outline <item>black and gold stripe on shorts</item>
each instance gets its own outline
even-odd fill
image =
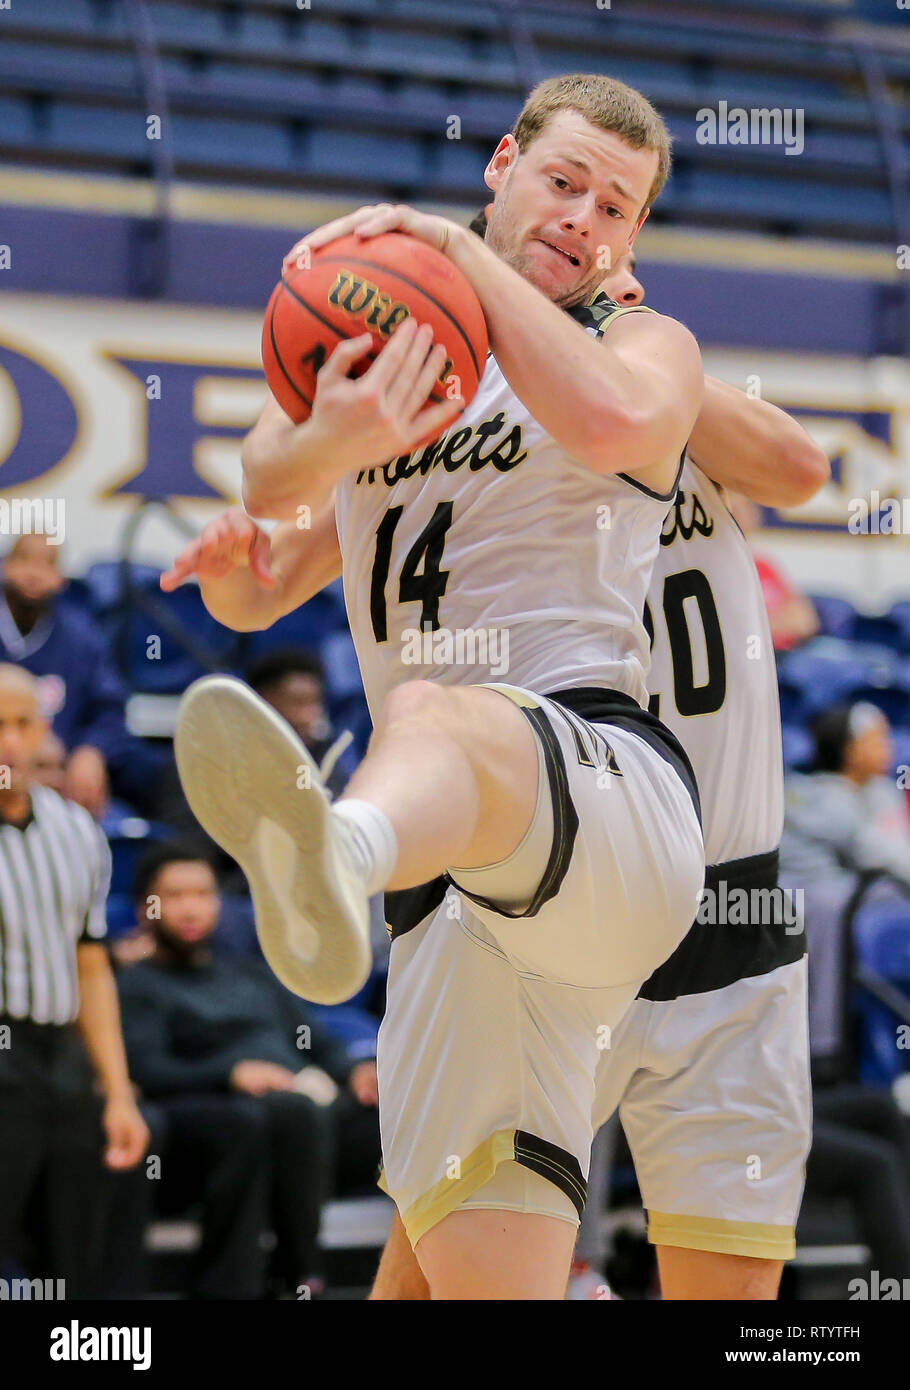
[[[510,1160],[544,1177],[566,1195],[581,1219],[587,1196],[587,1183],[577,1159],[567,1150],[528,1131],[505,1129],[493,1133],[462,1160],[457,1175],[442,1177],[436,1184],[407,1206],[398,1208],[408,1238],[413,1248],[425,1233],[492,1179],[499,1164]],[[380,1170],[378,1184],[382,1190],[394,1196],[388,1187],[384,1170]]]

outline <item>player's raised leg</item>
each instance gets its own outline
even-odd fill
[[[356,819],[357,811],[350,803],[362,800],[386,814],[395,833],[398,858],[385,886],[395,891],[423,883],[454,865],[471,868],[494,864],[508,857],[522,840],[530,824],[538,789],[538,755],[533,730],[518,706],[494,690],[478,687],[446,687],[426,681],[414,681],[394,689],[386,700],[366,756],[339,802],[339,808]]]
[[[293,990],[318,1002],[339,1002],[361,988],[369,969],[367,897],[385,888],[407,888],[426,882],[453,865],[470,869],[497,863],[509,857],[525,836],[537,805],[540,760],[531,727],[517,706],[494,690],[477,687],[444,688],[427,682],[411,682],[390,692],[366,756],[342,799],[332,808],[310,756],[288,725],[239,681],[214,676],[196,683],[184,697],[175,742],[181,779],[193,812],[210,835],[241,864],[250,884],[262,948],[276,974]],[[531,865],[530,894],[545,865],[550,845],[542,845],[540,865]]]

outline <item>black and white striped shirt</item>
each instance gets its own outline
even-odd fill
[[[64,1024],[74,1020],[79,1010],[76,952],[78,943],[102,940],[106,934],[106,900],[110,884],[111,854],[105,837],[88,812],[51,789],[37,785],[30,788],[32,810],[24,828],[0,820],[0,1014],[41,1023]]]

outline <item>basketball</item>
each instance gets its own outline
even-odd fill
[[[279,404],[297,424],[307,419],[312,409],[318,371],[339,342],[371,331],[374,348],[353,372],[362,375],[396,329],[409,316],[432,326],[435,341],[445,347],[448,356],[430,400],[438,402],[459,394],[468,405],[475,394],[488,350],[487,329],[481,305],[468,280],[443,253],[407,234],[392,231],[366,240],[352,235],[340,238],[308,254],[309,264],[292,267],[275,287],[266,310],[262,341],[262,359],[268,385]]]

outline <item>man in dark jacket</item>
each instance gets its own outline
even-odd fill
[[[280,985],[263,962],[213,954],[210,946],[220,907],[215,875],[195,845],[156,844],[136,866],[135,896],[140,918],[149,922],[156,940],[152,958],[122,970],[119,980],[126,1046],[136,1083],[164,1117],[161,1197],[166,1208],[184,1207],[201,1196],[203,1205],[203,1244],[194,1286],[198,1295],[212,1297],[255,1297],[259,1234],[270,1224],[277,1240],[273,1271],[276,1281],[299,1296],[311,1296],[322,1284],[316,1244],[321,1208],[333,1185],[337,1094],[342,1087],[363,1098],[376,1073],[372,1061],[353,1065],[344,1048],[306,1015],[304,1004]]]
[[[22,665],[38,679],[42,709],[67,751],[64,794],[86,807],[97,820],[102,818],[109,795],[109,781],[117,795],[145,810],[158,766],[142,742],[128,734],[124,715],[126,692],[112,660],[110,644],[94,618],[63,596],[67,582],[59,567],[60,548],[46,535],[37,533],[19,536],[4,558],[0,602],[0,660]]]

